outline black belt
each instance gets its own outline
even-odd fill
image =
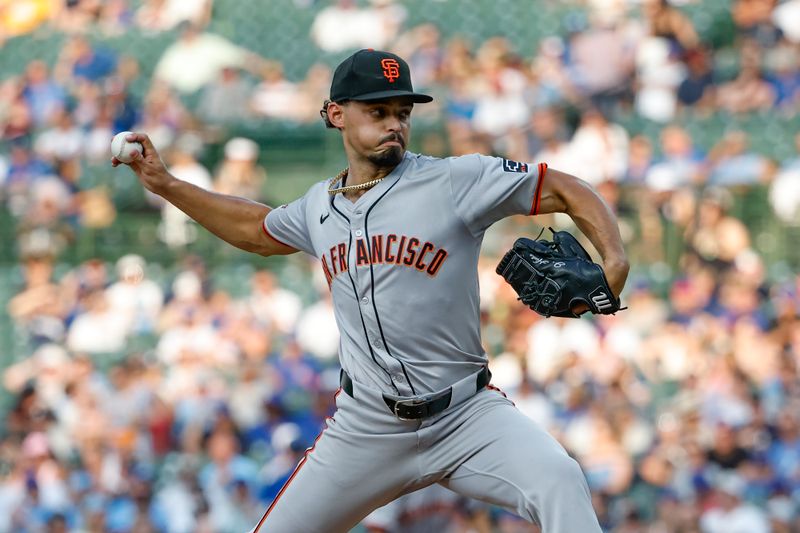
[[[452,395],[452,386],[443,391],[435,394],[399,400],[395,400],[383,394],[383,398],[390,411],[401,420],[418,420],[439,414],[450,406]],[[488,367],[484,367],[476,376],[476,393],[489,384],[491,377]],[[349,375],[342,369],[340,376],[341,387],[349,396],[353,397],[353,382]]]

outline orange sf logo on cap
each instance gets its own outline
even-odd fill
[[[390,83],[393,83],[396,79],[400,77],[399,66],[398,62],[394,59],[390,58],[386,58],[381,60],[381,65],[383,69],[383,73],[384,77],[388,79]]]

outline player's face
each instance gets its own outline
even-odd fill
[[[344,126],[343,130],[344,140],[354,151],[380,168],[394,167],[401,162],[406,148],[410,133],[410,122],[413,103],[409,98],[402,97],[366,102],[350,101],[343,109]]]

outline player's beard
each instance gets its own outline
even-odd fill
[[[394,134],[380,140],[380,144],[391,141],[397,141],[401,146],[391,146],[387,147],[381,152],[371,154],[367,157],[377,168],[392,168],[396,166],[402,161],[405,150],[405,141],[400,135]]]

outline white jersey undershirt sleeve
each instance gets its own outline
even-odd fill
[[[547,165],[543,163],[536,165],[511,161],[503,158],[473,154],[465,156],[449,158],[451,188],[456,211],[471,233],[479,235],[495,222],[508,216],[521,214],[532,215],[537,214],[541,190]]]

